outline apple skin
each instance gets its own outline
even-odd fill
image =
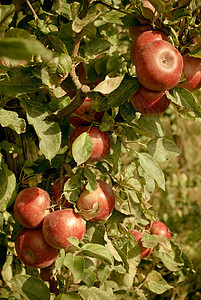
[[[183,70],[186,78],[186,82],[177,85],[180,87],[183,87],[192,92],[200,88],[201,86],[201,59],[199,58],[190,57],[189,55],[185,55],[183,58],[184,65],[183,66]]]
[[[158,221],[154,221],[152,224],[148,224],[145,228],[148,230],[149,230],[150,233],[154,235],[159,235],[166,236],[170,241],[171,235],[169,231],[167,226],[162,222]]]
[[[170,101],[167,97],[166,92],[160,91],[155,91],[147,89],[142,86],[140,86],[136,93],[132,94],[129,98],[130,101],[133,105],[136,110],[144,115],[146,115],[150,116],[160,114],[162,113],[166,110],[170,103]]]
[[[74,206],[66,200],[65,196],[63,196],[61,198],[62,193],[61,188],[62,188],[61,183],[61,181],[59,177],[54,183],[51,188],[51,194],[53,199],[53,203],[56,204],[56,209],[58,209],[61,204],[63,206],[61,207],[69,208]],[[68,179],[68,177],[64,177],[63,179],[64,185]]]
[[[137,55],[142,48],[151,42],[152,42],[156,40],[163,40],[167,41],[168,39],[167,35],[160,31],[154,30],[149,30],[141,33],[132,43],[130,50],[130,56],[131,60],[135,65],[136,57]]]
[[[95,217],[91,218],[90,221],[99,221],[106,220],[111,213],[114,207],[115,203],[115,195],[113,190],[111,186],[107,183],[101,180],[97,180],[98,184],[99,184],[96,190],[91,193],[85,187],[77,201],[77,208],[80,210],[88,210],[92,209],[94,204],[97,202],[99,203],[99,209]]]
[[[142,33],[151,29],[151,25],[147,24],[140,24],[142,25],[130,26],[129,29],[129,34],[131,38],[133,41],[139,37]]]
[[[81,106],[77,109],[75,110],[73,114],[76,114],[76,116],[67,116],[68,121],[75,127],[81,126],[84,125],[88,125],[94,121],[98,122],[101,121],[102,118],[105,112],[95,112],[91,107],[93,99],[86,97],[84,101]]]
[[[71,244],[67,239],[71,237],[77,237],[80,243],[84,237],[86,230],[86,222],[79,214],[75,213],[73,209],[71,208],[66,208],[68,209],[59,210],[52,212],[48,215],[44,219],[42,228],[44,237],[47,243],[51,246],[57,249],[68,249],[71,245]]]
[[[163,40],[156,40],[149,43],[140,50],[137,55],[135,61],[136,71],[137,77],[140,83],[146,88],[152,90],[161,91],[165,91],[170,89],[174,87],[178,82],[181,76],[183,68],[183,58],[179,51],[172,45],[168,42]]]
[[[73,130],[70,136],[69,143],[69,149],[72,155],[72,145],[75,140],[83,133],[88,131],[90,137],[92,138],[93,142],[93,147],[91,155],[87,161],[86,160],[87,163],[92,162],[96,162],[101,160],[105,158],[109,152],[110,148],[110,138],[108,133],[106,132],[101,132],[98,127],[92,126],[93,127],[85,126],[79,126]]]
[[[56,259],[59,253],[58,249],[56,249],[50,246],[45,240],[43,236],[42,229],[40,228],[32,229],[24,228],[18,235],[15,241],[15,248],[19,259],[27,266],[35,268],[45,268],[51,265]]]
[[[14,203],[14,214],[17,220],[20,224],[26,228],[37,228],[41,226],[44,218],[46,215],[50,213],[50,209],[47,208],[50,207],[51,203],[51,199],[49,194],[44,190],[40,188],[36,187],[30,187],[23,190],[18,194]]]
[[[130,232],[135,238],[138,243],[139,246],[141,251],[141,258],[147,257],[148,256],[152,253],[153,249],[154,248],[148,248],[144,247],[141,241],[141,237],[142,238],[144,234],[140,232],[137,230],[130,230]]]

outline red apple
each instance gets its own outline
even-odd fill
[[[1,57],[0,60],[0,65],[1,63],[4,67],[5,66],[5,62]]]
[[[55,248],[60,249],[64,248],[65,249],[70,248],[71,244],[67,239],[71,237],[77,237],[80,243],[84,237],[86,229],[86,222],[79,214],[75,213],[73,209],[72,208],[68,208],[68,209],[59,210],[52,212],[48,215],[45,218],[43,222],[43,234],[46,241],[49,245]]]
[[[159,235],[166,236],[169,240],[171,237],[171,235],[169,231],[167,226],[162,222],[158,221],[154,221],[153,223],[146,226],[147,231],[149,228],[150,233],[154,235]]]
[[[167,97],[166,92],[160,91],[155,91],[147,89],[142,86],[141,85],[135,94],[131,95],[129,99],[137,111],[145,115],[156,115],[162,113],[166,110],[170,103],[170,101]]]
[[[151,29],[151,25],[149,24],[140,24],[142,25],[130,26],[129,28],[129,32],[130,36],[133,41],[139,37],[142,33]]]
[[[62,191],[61,189],[62,187],[60,178],[58,178],[54,183],[51,188],[51,194],[53,199],[53,203],[56,204],[56,208],[57,208],[61,205],[63,207],[68,208],[74,206],[70,203],[69,203],[65,197],[66,196],[62,196]],[[65,183],[68,179],[68,177],[64,177],[63,179],[63,183]]]
[[[51,199],[48,193],[44,190],[40,188],[36,187],[30,187],[23,190],[18,194],[14,204],[14,214],[18,222],[23,226],[27,228],[35,228],[40,227],[45,216],[50,213],[50,209],[49,208],[51,203]]]
[[[183,67],[183,59],[179,51],[172,45],[168,42],[163,40],[156,40],[149,43],[140,50],[137,55],[135,60],[136,70],[137,77],[140,83],[146,88],[151,90],[162,91],[168,90],[174,87],[178,82],[181,76]]]
[[[140,232],[137,230],[130,230],[130,232],[135,238],[139,245],[141,252],[141,258],[147,257],[148,256],[152,253],[153,249],[154,248],[148,248],[144,247],[141,241],[141,237],[142,238],[144,234]]]
[[[84,132],[88,132],[93,141],[93,147],[91,155],[87,161],[87,163],[92,162],[96,162],[101,160],[105,158],[109,152],[110,148],[110,138],[108,133],[106,132],[101,132],[98,127],[91,126],[93,127],[85,126],[80,126],[76,128],[75,128],[71,134],[70,136],[69,143],[69,149],[72,155],[72,145],[75,140]]]
[[[84,101],[80,107],[74,111],[73,115],[67,116],[68,121],[75,127],[77,127],[83,125],[88,125],[94,121],[99,122],[102,118],[104,114],[104,110],[103,112],[97,112],[92,109],[92,103],[93,99],[86,97]]]
[[[24,228],[18,235],[15,241],[15,248],[18,256],[21,261],[27,266],[33,267],[36,268],[44,268],[50,266],[56,259],[58,255],[58,249],[56,249],[50,246],[45,240],[43,236],[42,230],[41,228],[31,229]]]
[[[183,87],[192,92],[200,88],[201,86],[201,58],[195,58],[188,55],[187,55],[183,57],[183,63],[184,61],[183,70],[186,78],[186,82],[182,85],[181,83],[180,86]]]
[[[156,40],[163,40],[167,41],[168,39],[167,35],[160,31],[154,30],[149,30],[141,33],[133,42],[131,46],[130,53],[130,57],[132,62],[135,64],[136,58],[137,55],[142,48],[151,42],[155,41]]]
[[[99,206],[99,208],[95,217],[91,218],[90,221],[99,221],[107,219],[107,218],[111,213],[114,207],[115,203],[115,195],[113,190],[111,186],[105,182],[101,180],[98,180],[98,186],[95,191],[94,191],[90,193],[85,187],[77,201],[77,208],[80,210],[91,210],[96,202],[98,202]]]

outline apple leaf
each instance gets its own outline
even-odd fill
[[[32,39],[14,38],[8,38],[0,40],[0,56],[3,57],[10,57],[8,58],[23,60],[30,59],[32,55],[40,55],[43,59],[43,60],[47,62],[48,61],[53,57],[53,52],[45,48],[43,44],[40,41]]]
[[[149,0],[149,1],[159,13],[161,13],[165,11],[165,3],[164,5],[163,1],[159,0]]]
[[[84,219],[89,220],[95,217],[96,216],[99,209],[99,202],[96,202],[91,209],[85,210],[83,209],[79,210],[79,213]]]
[[[80,296],[78,294],[72,293],[64,293],[66,294],[61,293],[54,299],[59,300],[82,300]]]
[[[145,284],[147,289],[157,294],[162,294],[166,291],[173,288],[173,286],[169,285],[163,278],[161,274],[154,270],[153,270],[147,275]]]
[[[81,249],[82,254],[87,256],[92,257],[99,259],[103,259],[107,261],[108,263],[112,264],[114,263],[114,259],[109,251],[105,246],[99,244],[95,244],[89,243],[87,244],[85,244]]]
[[[157,182],[159,187],[165,190],[165,179],[163,171],[161,169],[155,160],[150,154],[141,152],[143,153],[138,153],[139,158],[139,162],[141,166],[147,174],[149,176]]]
[[[84,258],[80,256],[76,256],[71,253],[67,253],[64,260],[64,265],[71,271],[74,278],[75,283],[76,282],[80,280],[81,280],[84,269]]]
[[[8,127],[14,130],[19,134],[23,132],[25,132],[26,128],[26,123],[24,119],[20,118],[19,118],[18,114],[14,111],[11,111],[5,110],[2,108],[0,108],[0,123],[2,127]]]
[[[46,121],[45,119],[49,114],[46,105],[41,102],[33,101],[32,101],[28,99],[23,99],[23,106],[25,107],[28,121],[34,128],[38,136],[39,140],[39,146],[41,151],[45,156],[48,160],[52,160],[56,155],[58,152],[60,148],[61,142],[61,132],[58,124],[53,122]]]
[[[173,100],[171,97],[172,102],[177,103],[175,104],[183,106],[193,111],[195,115],[198,120],[201,118],[201,107],[197,104],[193,95],[193,94],[185,89],[181,88],[174,88],[173,91]]]
[[[86,286],[81,286],[78,291],[83,300],[90,300],[88,299],[95,300],[115,300],[115,296],[112,294],[108,292],[95,287],[89,287],[89,288]]]
[[[98,84],[93,90],[95,92],[99,92],[105,94],[109,94],[118,88],[122,81],[124,77],[124,75],[121,76],[112,78],[107,78],[103,81]]]
[[[166,134],[166,130],[162,123],[161,122],[159,116],[147,116],[141,115],[139,119],[136,124],[137,124],[138,128],[143,131],[147,131],[152,133],[156,135],[157,137],[161,137],[165,135]]]
[[[72,155],[74,159],[77,163],[77,165],[79,165],[87,161],[91,155],[93,148],[93,141],[92,139],[87,132],[84,132],[73,142],[72,147]]]
[[[114,107],[120,106],[121,105],[125,102],[128,101],[129,97],[130,96],[135,93],[138,89],[140,84],[139,83],[137,79],[138,78],[136,78],[125,76],[123,80],[121,82],[118,88],[115,89],[108,97],[108,109]]]
[[[98,186],[98,182],[96,180],[96,176],[89,168],[85,166],[84,169],[84,176],[87,178],[88,182],[86,186],[86,188],[90,193],[94,191]]]
[[[13,4],[9,5],[1,5],[0,10],[0,32],[4,32],[8,27],[8,26],[12,21],[12,19],[15,13],[15,5]]]
[[[33,277],[27,274],[23,274],[25,275],[17,275],[13,277],[10,281],[11,284],[13,289],[19,292],[20,295],[29,300],[49,300],[50,298],[50,294],[48,286],[41,280],[39,278]]]
[[[89,57],[93,56],[97,57],[97,55],[102,53],[104,51],[108,50],[110,48],[111,44],[108,40],[100,38],[94,38],[94,39],[90,41],[86,44],[83,46],[86,53],[86,55],[91,56]]]
[[[176,157],[182,153],[174,142],[170,140],[165,137],[162,137],[157,139],[157,138],[149,140],[147,147],[148,152],[157,160],[163,162],[165,162],[167,159]]]
[[[81,32],[82,29],[87,25],[92,22],[97,18],[97,13],[95,12],[91,12],[93,13],[88,13],[87,16],[81,19],[80,20],[77,16],[74,20],[72,24],[72,28],[74,32],[78,33]]]
[[[1,164],[0,175],[0,211],[2,212],[6,210],[9,206],[11,206],[14,201],[16,197],[17,191],[16,178],[14,173],[8,169],[8,167],[6,163],[2,162]]]

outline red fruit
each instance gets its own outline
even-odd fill
[[[201,59],[199,58],[189,57],[191,56],[187,55],[183,57],[184,64],[183,69],[186,79],[186,83],[185,88],[189,90],[190,91],[194,91],[200,88],[201,86]]]
[[[135,238],[139,245],[141,252],[141,258],[147,257],[148,256],[152,253],[153,249],[154,248],[148,248],[144,247],[141,241],[141,240],[144,235],[144,234],[140,232],[137,230],[130,230],[130,232]]]
[[[16,239],[15,242],[15,248],[18,256],[21,261],[27,266],[33,267],[36,268],[44,268],[50,266],[56,259],[58,255],[58,249],[53,248],[49,245],[46,242],[43,236],[42,229],[40,228],[34,229],[30,229],[24,228],[19,234]]]
[[[79,238],[78,239],[80,243],[84,237],[86,229],[86,223],[85,221],[79,214],[75,213],[73,209],[69,208],[67,209],[59,210],[52,212],[48,215],[45,218],[43,222],[43,234],[46,241],[49,245],[55,248],[60,249],[64,248],[65,249],[70,248],[71,244],[68,240],[68,238],[73,237]]]
[[[131,95],[129,99],[137,111],[145,115],[156,115],[162,113],[166,110],[170,103],[170,101],[167,97],[166,92],[149,90],[145,88],[141,85],[140,87],[135,94]]]
[[[31,187],[23,190],[18,194],[14,204],[14,214],[18,222],[23,226],[27,228],[35,228],[40,227],[45,216],[50,213],[50,209],[49,208],[51,203],[51,199],[48,193],[44,190],[40,188],[36,187]]]
[[[104,114],[104,110],[103,112],[95,112],[91,107],[93,99],[86,97],[84,101],[81,106],[72,113],[77,115],[67,116],[68,121],[75,127],[77,127],[83,125],[88,125],[94,121],[99,122],[102,118]]]
[[[70,203],[69,203],[65,197],[66,196],[62,196],[62,187],[60,178],[58,178],[54,183],[51,188],[51,192],[53,199],[54,204],[56,204],[56,208],[57,208],[61,205],[63,207],[68,208],[74,206]],[[65,183],[68,179],[68,177],[64,177],[63,179],[63,183]]]
[[[73,132],[71,133],[69,143],[69,149],[72,155],[72,145],[75,140],[84,132],[88,132],[93,141],[93,147],[91,155],[87,161],[88,162],[96,162],[101,160],[105,158],[109,152],[110,148],[110,138],[108,133],[106,132],[101,132],[98,127],[78,126],[80,127],[75,128]]]
[[[136,67],[136,72],[139,82],[146,88],[151,90],[162,91],[168,90],[174,87],[178,82],[181,76],[182,71],[183,67],[183,59],[180,53],[176,48],[166,41],[162,40],[155,40],[142,48],[138,53],[136,57],[135,63]]]
[[[130,56],[133,63],[135,64],[136,58],[137,55],[142,48],[151,42],[152,42],[156,40],[163,40],[167,41],[168,39],[168,37],[162,32],[155,30],[149,30],[140,34],[133,42],[131,46],[130,52]]]
[[[169,240],[171,237],[171,235],[169,231],[167,226],[162,222],[158,221],[154,221],[150,226],[150,224],[146,226],[147,231],[149,228],[150,233],[154,235],[159,235],[166,236]]]
[[[80,210],[88,210],[92,209],[94,204],[97,202],[99,203],[99,209],[95,217],[89,220],[91,221],[98,221],[105,220],[111,213],[114,207],[115,203],[115,195],[113,190],[110,185],[105,182],[101,180],[97,180],[99,184],[95,191],[94,190],[91,194],[85,187],[77,201],[77,208]]]

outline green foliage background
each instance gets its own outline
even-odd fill
[[[0,164],[0,265],[1,269],[0,286],[0,298],[5,299],[142,299],[197,299],[201,297],[200,266],[200,173],[199,136],[201,131],[200,122],[201,112],[199,91],[193,94],[184,89],[176,87],[167,94],[171,101],[170,106],[162,116],[147,117],[136,112],[127,98],[140,87],[131,61],[129,51],[132,41],[129,35],[129,27],[139,24],[139,20],[167,34],[171,43],[184,55],[188,49],[193,57],[201,58],[200,43],[195,44],[194,39],[200,32],[200,1],[168,1],[156,0],[150,1],[158,12],[150,17],[140,1],[74,1],[58,0],[52,1],[34,0],[32,1],[6,1],[0,5],[0,57],[4,58],[5,66],[0,64],[0,115],[1,149]],[[24,266],[17,257],[14,247],[14,241],[21,228],[13,214],[13,203],[19,190],[32,186],[39,186],[50,192],[51,186],[60,175],[72,177],[64,186],[64,196],[76,207],[76,202],[80,194],[80,190],[86,183],[88,190],[93,191],[97,185],[97,179],[103,179],[112,185],[116,196],[116,204],[113,213],[106,222],[87,222],[87,231],[84,239],[80,245],[76,239],[71,239],[72,246],[69,251],[61,250],[51,274],[57,286],[53,291],[50,281],[46,282],[41,279],[41,271]],[[104,160],[94,164],[83,164],[90,155],[91,147],[85,147],[92,142],[87,134],[82,135],[78,141],[81,148],[75,148],[71,156],[68,146],[68,138],[73,129],[64,116],[72,113],[82,102],[86,94],[91,97],[97,96],[93,102],[93,106],[96,111],[107,110],[100,124],[96,124],[102,132],[109,132],[111,139],[111,152]],[[143,236],[143,245],[155,248],[150,257],[140,260],[140,248],[129,230],[135,227],[143,231],[145,226],[153,220],[164,221],[171,230],[172,237],[170,242],[166,238],[147,235]],[[75,72],[81,61],[85,65],[88,86],[75,80]],[[76,90],[76,101],[71,101],[69,93]],[[98,78],[102,81],[96,86],[92,83]],[[181,82],[186,79],[182,75]]]

